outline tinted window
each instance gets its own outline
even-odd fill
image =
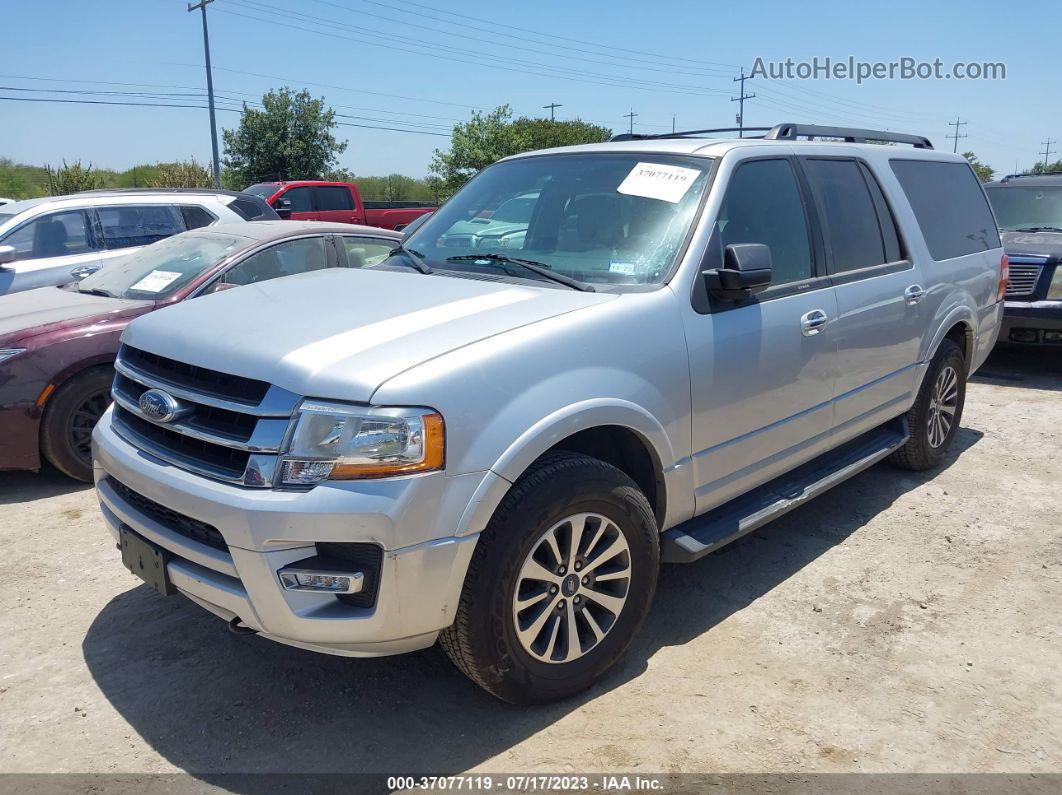
[[[398,245],[397,241],[366,238],[359,237],[343,236],[342,239],[347,257],[348,266],[354,268],[379,264],[389,256],[389,252]]]
[[[782,284],[811,278],[812,264],[806,221],[800,192],[790,164],[785,160],[759,160],[740,165],[731,178],[717,223],[723,246],[741,243],[760,243],[770,247],[773,267],[772,284]]]
[[[210,225],[215,222],[216,218],[200,206],[183,206],[180,208],[185,225],[188,230],[199,228]]]
[[[876,209],[865,179],[857,162],[848,160],[805,159],[804,163],[810,185],[823,219],[827,244],[832,253],[831,272],[838,273],[882,264],[887,261]]]
[[[169,205],[140,205],[97,207],[103,234],[104,245],[109,249],[116,249],[147,245],[171,236],[185,230],[184,221],[176,207]]]
[[[285,192],[281,197],[291,201],[291,212],[313,212],[313,208],[311,196],[311,189],[308,187],[296,187]]]
[[[338,186],[324,186],[315,188],[316,194],[317,210],[322,211],[345,210],[353,209],[352,197],[349,188]]]
[[[891,165],[913,210],[933,260],[942,260],[997,248],[1001,245],[994,219],[976,176],[967,164],[916,160],[891,160]]]
[[[62,256],[85,253],[93,250],[97,247],[88,232],[84,213],[81,210],[48,214],[19,228],[5,237],[0,244],[12,246],[16,249],[16,260],[22,260]]]
[[[264,201],[255,201],[248,197],[235,197],[227,207],[246,220],[258,220],[268,216],[271,220],[276,218],[274,213],[268,211],[268,206]]]
[[[241,285],[257,283],[284,276],[325,268],[329,266],[325,237],[313,237],[288,241],[271,247],[252,255],[227,271],[221,280],[227,283]]]
[[[258,196],[265,200],[267,200],[277,192],[279,186],[274,183],[258,183],[245,188],[243,192]]]

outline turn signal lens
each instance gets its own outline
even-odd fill
[[[1007,255],[1003,254],[1000,261],[1000,272],[997,293],[997,301],[1004,300],[1009,278],[1009,261]]]

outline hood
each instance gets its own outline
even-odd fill
[[[72,325],[86,325],[100,321],[135,315],[152,306],[154,302],[121,299],[97,296],[56,287],[44,287],[0,296],[0,340],[14,341]]]
[[[304,396],[366,402],[384,381],[403,371],[468,344],[548,318],[615,299],[617,294],[584,292],[444,276],[369,269],[327,269],[241,287],[170,306],[135,320],[123,334],[122,342],[156,354],[227,373],[265,381]]]
[[[1048,232],[1027,233],[1003,231],[1001,236],[1003,241],[1006,253],[1012,256],[1022,256],[1020,255],[1062,258],[1062,233]]]

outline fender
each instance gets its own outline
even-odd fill
[[[692,472],[689,459],[677,460],[672,443],[660,422],[645,409],[631,402],[608,398],[596,398],[575,403],[558,410],[526,429],[498,458],[476,492],[462,518],[457,535],[482,531],[510,487],[534,461],[563,439],[583,430],[609,425],[624,427],[636,433],[646,445],[664,479],[666,492],[666,514],[663,530],[693,515],[693,495]]]
[[[927,365],[937,350],[948,331],[955,325],[961,323],[965,326],[967,337],[966,345],[967,367],[971,367],[976,357],[977,336],[975,330],[978,324],[970,297],[962,292],[949,297],[950,301],[943,304],[931,324],[932,334],[925,337],[919,359],[920,365]]]

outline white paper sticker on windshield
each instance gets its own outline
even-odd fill
[[[618,193],[655,199],[676,203],[683,197],[701,173],[699,169],[643,162],[639,162],[630,172],[618,187]]]
[[[155,270],[131,286],[131,290],[155,293],[159,292],[183,274],[179,272]]]

